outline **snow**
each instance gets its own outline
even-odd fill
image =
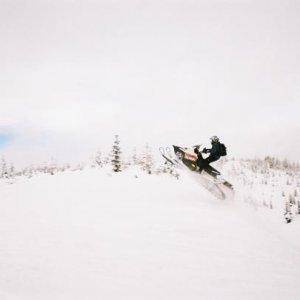
[[[185,173],[181,173],[180,179],[165,175],[148,175],[132,169],[114,175],[105,169],[86,169],[82,171],[66,172],[54,175],[40,175],[28,179],[21,177],[11,184],[0,181],[0,299],[146,299],[297,299],[300,291],[300,244],[299,239],[300,219],[295,218],[291,224],[285,224],[283,217],[279,217],[279,210],[259,209],[245,202],[242,184],[235,181],[237,194],[234,200],[218,200]]]

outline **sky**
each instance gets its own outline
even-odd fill
[[[273,155],[297,161],[300,144],[300,58],[300,1],[203,0],[143,1],[124,0],[120,1],[64,1],[0,0],[0,135],[9,140],[0,144],[0,153],[13,162],[27,164],[54,158],[58,160],[83,160],[98,149],[109,150],[115,134],[119,133],[124,149],[149,143],[155,152],[158,147],[173,144],[187,145],[209,142],[210,135],[218,135],[228,148],[229,156],[250,157]]]
[[[4,147],[9,140],[10,140],[10,136],[5,136],[7,135],[0,134],[0,147]]]

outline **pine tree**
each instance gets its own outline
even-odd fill
[[[133,150],[132,159],[133,165],[138,165],[139,163],[139,159],[137,154],[137,150],[135,147]]]
[[[115,140],[112,149],[112,159],[111,161],[114,173],[115,172],[120,172],[122,171],[121,166],[121,152],[119,136],[117,135],[115,135]]]
[[[168,162],[165,162],[163,168],[162,167],[162,172],[170,175],[176,178],[177,179],[179,179],[180,174],[176,171],[175,166]]]
[[[290,194],[289,197],[289,202],[291,206],[295,204],[296,204],[295,198]]]
[[[103,166],[103,162],[102,155],[101,151],[97,151],[96,156],[95,154],[95,158],[94,160],[97,166],[101,167]]]
[[[8,176],[8,167],[6,162],[4,158],[2,156],[0,164],[0,177],[3,178],[7,178]]]
[[[147,144],[146,143],[145,149],[142,160],[142,169],[148,173],[148,174],[152,174],[153,172],[153,168],[154,162],[151,149],[149,145]]]
[[[284,216],[286,220],[287,223],[290,223],[291,222],[293,217],[292,216],[290,204],[287,200],[285,207],[285,211]]]
[[[15,169],[13,165],[14,164],[10,164],[7,170],[7,178],[13,178],[15,175]]]
[[[269,206],[270,209],[273,209],[273,203],[274,202],[270,201]]]

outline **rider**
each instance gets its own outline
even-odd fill
[[[224,151],[223,149],[224,145],[220,143],[219,139],[217,136],[213,136],[210,140],[211,140],[211,145],[212,145],[211,149],[207,149],[205,148],[201,151],[204,153],[209,153],[210,155],[206,158],[204,159],[201,152],[200,152],[198,147],[195,148],[194,151],[197,155],[197,165],[199,168],[200,172],[211,163],[220,159],[221,156],[226,155],[226,153],[223,153]],[[225,148],[225,152],[226,152],[226,148]]]

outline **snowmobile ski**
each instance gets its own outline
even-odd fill
[[[175,166],[178,166],[179,162],[172,156],[172,152],[170,148],[168,147],[165,148],[161,147],[160,146],[159,150],[162,156],[166,161],[166,162],[171,164]]]

